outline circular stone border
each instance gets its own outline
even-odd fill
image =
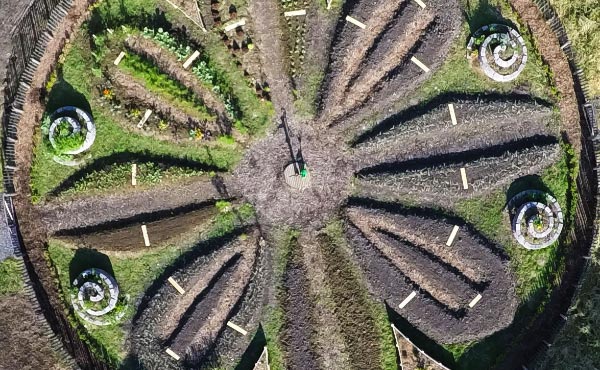
[[[96,325],[103,326],[111,324],[114,320],[110,320],[105,316],[116,308],[119,298],[119,288],[115,279],[104,270],[97,268],[90,268],[81,272],[73,282],[72,286],[78,288],[77,295],[71,293],[71,298],[74,309],[80,317],[86,321]],[[98,295],[89,298],[93,302],[98,302],[105,298],[107,290],[109,295],[109,300],[108,305],[100,310],[94,310],[89,308],[85,308],[85,289],[93,289]],[[119,320],[124,316],[124,310],[111,318]],[[101,283],[89,279],[93,277],[100,279]]]
[[[518,242],[524,247],[530,250],[536,250],[545,248],[551,245],[558,240],[562,231],[564,224],[564,216],[558,201],[552,196],[542,191],[536,190],[526,190],[515,195],[509,202],[507,206],[511,217],[511,226],[513,235]],[[548,220],[543,231],[537,232],[533,227],[533,222],[532,215],[541,213],[545,214]],[[526,236],[535,239],[542,239],[538,242],[532,242],[527,240]],[[525,222],[526,228],[522,227],[522,222]]]
[[[470,54],[473,50],[477,39],[483,35],[488,34],[479,48],[479,54],[478,59],[483,72],[491,79],[498,82],[509,82],[517,78],[524,69],[528,58],[528,51],[523,38],[516,30],[509,26],[501,24],[492,24],[481,27],[473,34],[468,42],[467,49]],[[512,42],[519,45],[521,49],[521,54],[516,53],[508,60],[502,59],[499,54],[503,51],[500,45],[496,46],[493,51],[494,64],[501,70],[510,68],[514,66],[520,55],[521,60],[517,70],[509,74],[502,74],[490,66],[487,56],[487,48],[490,43],[495,40],[499,40],[502,34],[510,36]]]
[[[94,143],[96,136],[96,127],[90,114],[82,109],[72,106],[65,106],[58,109],[50,115],[52,122],[49,131],[49,139],[52,146],[56,149],[56,144],[54,139],[54,135],[57,127],[63,120],[67,120],[73,129],[74,134],[81,131],[81,119],[85,123],[86,131],[85,141],[77,148],[61,153],[68,155],[77,155],[89,149]],[[65,115],[65,113],[74,113],[80,119],[76,119],[69,115]]]

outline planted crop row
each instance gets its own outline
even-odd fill
[[[447,103],[416,110],[409,109],[408,113],[402,113],[377,127],[369,134],[362,137],[357,147],[362,167],[379,163],[400,162],[408,160],[478,149],[506,144],[539,136],[558,135],[558,122],[553,111],[549,108],[533,104],[520,104],[496,102],[481,103],[458,101],[453,104],[458,124],[453,125]]]
[[[306,42],[305,38],[307,29],[306,19],[305,16],[298,16],[294,17],[285,17],[284,20],[287,26],[287,49],[292,79],[295,79],[301,73],[306,51]],[[308,0],[281,0],[283,12],[304,9],[308,11],[310,4]]]
[[[359,181],[366,186],[366,192],[373,191],[373,195],[378,192],[386,193],[396,199],[411,199],[418,193],[419,200],[424,202],[435,201],[450,201],[474,194],[483,194],[508,183],[517,178],[530,174],[536,174],[556,162],[560,156],[561,151],[558,144],[547,144],[542,146],[535,146],[513,150],[509,149],[499,155],[484,157],[475,150],[469,157],[469,152],[459,153],[466,155],[460,159],[459,154],[453,162],[450,156],[443,156],[432,158],[429,164],[425,163],[417,168],[413,167],[415,161],[404,162],[387,165],[364,176]],[[464,166],[468,185],[468,190],[463,189],[463,185],[460,170]],[[473,153],[479,157],[472,157]]]

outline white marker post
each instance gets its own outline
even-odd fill
[[[402,309],[417,295],[416,291],[413,291],[400,303],[399,308]]]
[[[423,63],[415,57],[413,57],[415,56],[411,57],[411,61],[424,71],[426,73],[430,71],[430,69]]]
[[[150,246],[150,243],[149,239],[146,225],[142,225],[141,227],[144,241],[145,246],[148,247]]]
[[[141,129],[152,113],[152,110],[148,109],[147,108],[144,115],[140,121],[137,125],[137,128],[140,129]]]
[[[284,16],[287,17],[303,16],[306,15],[306,11],[305,9],[301,9],[301,10],[290,11],[284,12]]]
[[[244,336],[246,336],[248,332],[239,326],[235,324],[230,321],[228,321],[227,324],[227,326],[233,329],[238,332]]]
[[[185,62],[183,65],[183,68],[186,69],[200,56],[200,52],[196,50]]]
[[[346,16],[345,20],[357,26],[362,29],[366,29],[366,25],[365,24],[350,16]]]
[[[479,294],[469,303],[469,307],[472,308],[479,302],[482,298],[481,294]]]
[[[459,226],[457,226],[455,225],[452,230],[450,235],[446,243],[446,246],[451,246],[456,236],[458,231],[459,231]]]
[[[137,184],[137,178],[136,180],[137,172],[137,164],[133,163],[132,166],[131,173],[132,171],[131,178],[131,182],[132,186],[136,186]]]
[[[183,295],[185,294],[185,290],[171,277],[170,278],[169,276],[168,281],[181,295]]]
[[[224,27],[224,31],[227,32],[231,31],[235,29],[240,26],[244,26],[246,24],[246,20],[244,19],[242,19],[238,21],[228,25]]]
[[[415,0],[415,1],[420,7],[424,9],[425,7],[426,9],[426,4],[421,0]]]
[[[125,56],[126,55],[125,52],[122,51],[117,57],[114,61],[114,65],[119,65],[119,64]]]
[[[180,356],[178,355],[169,348],[167,348],[166,351],[167,354],[177,361],[180,359]]]
[[[448,104],[449,112],[450,112],[451,120],[453,126],[457,125],[457,120],[455,112],[454,105],[452,104]]]
[[[462,181],[463,189],[466,190],[468,189],[468,183],[466,175],[466,169],[464,168],[460,168],[460,170]]]

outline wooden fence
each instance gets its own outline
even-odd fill
[[[11,235],[12,245],[25,282],[25,293],[29,298],[36,313],[43,313],[43,317],[35,324],[46,329],[46,338],[51,347],[61,356],[64,363],[74,368],[106,370],[110,368],[95,356],[70,323],[61,308],[52,306],[42,283],[36,273],[29,273],[35,270],[24,249],[12,200],[15,195],[14,178],[16,168],[15,150],[18,134],[18,124],[23,112],[23,105],[35,71],[41,60],[48,43],[70,8],[73,0],[34,0],[12,30],[10,36],[10,55],[4,89],[4,105],[0,107],[0,117],[2,124],[2,148],[4,197],[6,217]]]

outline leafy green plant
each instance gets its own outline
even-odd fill
[[[81,146],[85,140],[85,136],[82,131],[75,132],[71,126],[66,120],[62,120],[57,126],[54,135],[54,149],[57,154],[63,153],[67,151],[73,150]]]
[[[155,30],[144,27],[142,34],[144,37],[151,38],[161,45],[163,47],[174,53],[177,57],[179,61],[187,58],[192,52],[192,50],[190,46],[179,42],[172,36],[166,31],[161,28]]]

